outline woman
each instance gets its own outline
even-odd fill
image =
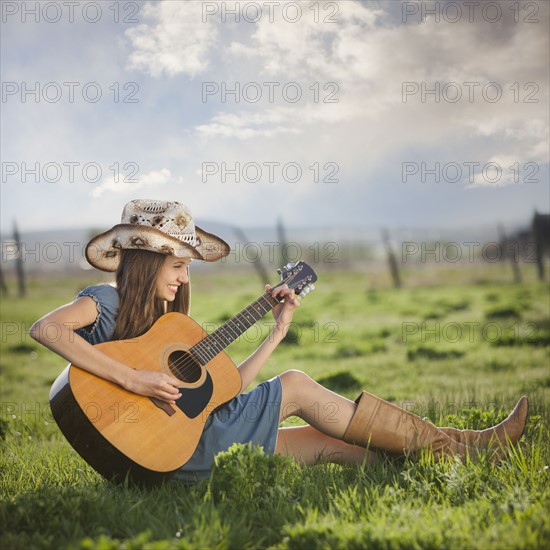
[[[251,356],[238,367],[242,382],[240,394],[208,417],[201,439],[194,454],[178,473],[180,479],[208,477],[215,455],[235,442],[252,442],[263,446],[265,452],[289,455],[305,465],[325,461],[346,464],[357,464],[374,459],[376,450],[397,456],[406,454],[414,457],[423,449],[430,449],[436,458],[455,455],[463,457],[486,451],[494,455],[510,443],[516,443],[523,433],[528,413],[528,398],[522,397],[508,418],[497,426],[481,431],[440,428],[365,391],[353,402],[325,388],[300,371],[289,370],[248,392],[243,393],[254,380],[269,357],[285,336],[300,301],[286,285],[274,289],[272,294],[282,300],[273,310],[276,323],[272,332]],[[190,297],[189,266],[192,260],[216,261],[229,254],[229,246],[221,239],[196,227],[189,209],[181,203],[146,200],[133,200],[125,206],[120,224],[91,240],[86,247],[86,257],[91,265],[102,270],[116,273],[116,286],[102,285],[88,287],[79,294],[75,301],[48,314],[34,324],[30,332],[34,338],[72,363],[129,391],[173,404],[181,396],[179,379],[161,372],[136,370],[110,357],[92,345],[105,341],[127,339],[144,334],[163,313],[170,311],[189,313]],[[291,416],[298,416],[308,423],[306,427],[278,428],[279,423]],[[52,340],[48,338],[48,330],[41,330],[53,321],[60,329]],[[329,411],[321,417],[318,411]]]

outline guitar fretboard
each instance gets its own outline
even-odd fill
[[[256,300],[199,342],[189,350],[194,357],[198,360],[201,365],[205,365],[241,335],[278,304],[280,300],[271,296],[271,294],[266,293]]]

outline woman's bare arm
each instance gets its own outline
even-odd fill
[[[274,310],[274,315],[276,319],[276,324],[269,336],[265,339],[255,352],[238,366],[242,381],[241,391],[244,391],[254,380],[269,357],[286,335],[291,323],[294,311],[299,305],[299,300],[294,296],[294,291],[285,286],[279,288],[272,294],[284,298],[284,302],[278,305]],[[270,289],[269,284],[265,290]]]
[[[77,329],[82,328],[94,323],[98,314],[95,301],[90,297],[84,296],[49,313],[34,323],[30,330],[30,336],[71,363],[93,374],[117,384],[129,391],[140,394],[161,399],[172,403],[181,396],[178,390],[180,382],[175,378],[159,372],[135,370],[107,355],[75,333]]]

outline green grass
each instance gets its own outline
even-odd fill
[[[9,296],[2,300],[1,406],[0,511],[2,549],[46,548],[270,548],[546,548],[550,541],[549,510],[550,440],[548,430],[550,395],[548,285],[530,281],[520,285],[490,281],[490,275],[478,273],[479,283],[463,283],[455,273],[451,284],[389,289],[364,273],[330,272],[321,273],[316,289],[296,312],[291,341],[279,348],[265,366],[257,383],[290,368],[300,369],[352,399],[363,388],[415,411],[441,425],[481,429],[503,419],[522,393],[530,396],[531,407],[526,436],[502,464],[446,462],[434,463],[428,454],[418,462],[384,460],[372,466],[354,467],[322,465],[304,469],[284,457],[267,457],[257,448],[240,446],[218,456],[211,480],[190,486],[175,481],[151,490],[114,486],[104,481],[68,446],[51,417],[48,402],[49,387],[65,363],[29,338],[27,332],[35,318],[72,298],[79,288],[96,280],[32,281],[25,300]],[[211,330],[258,296],[263,290],[250,275],[215,273],[193,281],[193,317]],[[237,363],[253,351],[270,328],[271,319],[267,317],[227,350]]]

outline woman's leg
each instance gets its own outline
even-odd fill
[[[452,455],[477,458],[478,450],[469,447],[451,438],[431,423],[413,414],[367,392],[362,392],[355,403],[325,388],[300,371],[291,370],[280,375],[282,386],[281,421],[291,416],[298,416],[325,435],[356,445],[384,451],[391,455],[399,456],[405,454],[416,456],[423,449],[430,449],[436,458]],[[498,459],[496,451],[490,458]]]
[[[292,457],[301,464],[310,465],[329,462],[338,464],[357,465],[365,463],[374,463],[377,457],[373,451],[367,451],[362,447],[345,443],[345,442],[326,435],[311,426],[300,426],[279,428],[275,453]]]
[[[469,454],[468,448],[439,431],[434,425],[394,405],[365,392],[362,393],[357,404],[323,387],[301,371],[291,370],[279,375],[283,387],[280,421],[292,416],[298,416],[327,436],[341,440],[351,444],[383,451],[394,456],[406,454],[416,455],[422,448],[430,448],[438,458],[444,455],[458,454],[462,456]]]
[[[329,390],[316,382],[303,372],[295,370],[289,370],[279,376],[283,388],[280,418],[280,422],[291,416],[298,416],[325,435],[342,440],[355,412],[357,405],[352,401]]]

